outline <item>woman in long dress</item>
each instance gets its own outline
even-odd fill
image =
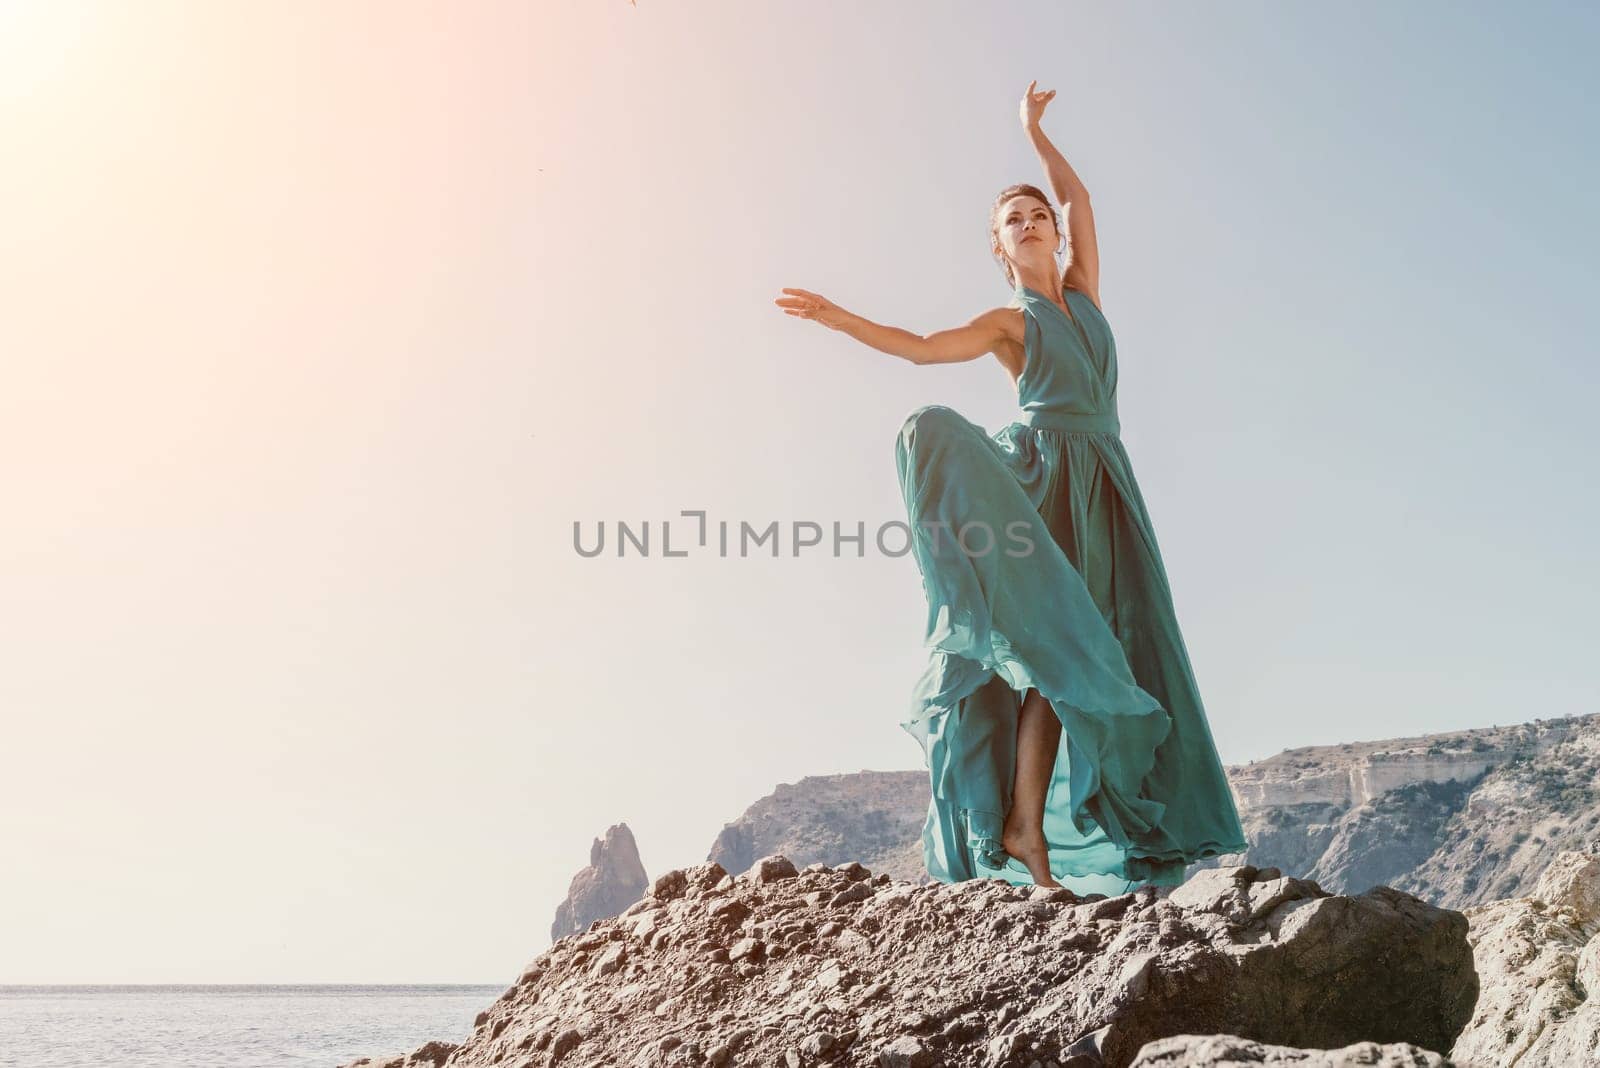
[[[1155,533],[1119,433],[1116,344],[1100,304],[1098,251],[1088,191],[1039,126],[1053,93],[1028,86],[1019,111],[1069,228],[1040,189],[1023,183],[1001,191],[990,211],[991,248],[1014,291],[1011,304],[986,310],[963,325],[924,335],[867,320],[806,289],[786,288],[776,302],[787,314],[817,322],[919,366],[995,357],[1016,385],[1022,418],[991,435],[946,405],[920,407],[903,423],[897,444],[897,465],[928,606],[926,642],[931,657],[902,725],[922,746],[933,789],[922,839],[927,870],[942,882],[985,877],[1113,894],[1141,884],[1176,885],[1192,861],[1248,848],[1182,638]]]

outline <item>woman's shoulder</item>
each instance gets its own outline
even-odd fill
[[[990,309],[986,314],[999,324],[1007,338],[1013,342],[1020,344],[1024,341],[1026,328],[1024,306],[1020,299],[1015,297],[1008,304]]]
[[[1020,374],[1025,357],[1026,337],[1026,327],[1022,305],[1015,301],[1008,305],[991,308],[979,316],[980,320],[993,324],[992,328],[997,330],[1001,336],[995,347],[991,351],[1012,374],[1013,378]]]

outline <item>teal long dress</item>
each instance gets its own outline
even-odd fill
[[[897,464],[928,607],[926,638],[930,659],[902,725],[922,745],[933,791],[923,831],[923,856],[930,876],[944,882],[997,877],[1019,885],[1033,882],[1024,865],[1001,848],[1001,830],[1010,807],[1022,698],[1033,687],[1049,700],[1063,728],[1043,821],[1052,875],[1080,892],[1120,893],[1137,883],[1177,885],[1191,861],[1247,849],[1234,800],[1218,756],[1174,611],[1169,584],[1149,516],[1119,433],[1116,349],[1110,325],[1092,301],[1076,289],[1063,291],[1071,318],[1044,294],[1019,284],[1015,292],[1026,322],[1025,364],[1017,385],[1022,418],[991,435],[948,406],[929,405],[910,414],[898,439]]]

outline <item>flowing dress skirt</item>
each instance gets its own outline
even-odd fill
[[[1135,881],[1175,886],[1195,859],[1247,849],[1234,799],[1217,753],[1175,614],[1168,580],[1146,509],[1118,433],[1096,428],[1095,417],[1065,414],[1052,425],[1012,423],[992,436],[951,408],[934,404],[911,413],[898,439],[897,465],[928,605],[926,639],[931,661],[915,687],[909,715],[901,724],[923,748],[933,792],[922,838],[926,870],[941,882],[996,876],[1018,884],[1033,882],[1025,867],[1001,848],[1001,831],[1011,802],[1021,701],[1033,687],[1048,699],[1063,728],[1043,821],[1052,875],[1083,892],[1119,892]]]

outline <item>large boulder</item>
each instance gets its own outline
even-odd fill
[[[1471,1015],[1478,988],[1463,916],[1380,886],[1355,898],[1330,895],[1309,882],[1246,866],[1206,870],[1179,888],[1147,887],[1116,897],[1012,886],[998,880],[918,884],[873,874],[861,864],[792,866],[766,857],[736,878],[714,862],[661,876],[648,896],[589,931],[564,937],[533,961],[477,1022],[448,1068],[487,1068],[491,1065],[839,1064],[1021,1066],[1053,1060],[1067,1068],[1130,1065],[1146,1042],[1172,1035],[1246,1035],[1262,1043],[1330,1051],[1361,1042],[1409,1043],[1429,1051],[1447,1050]]]
[[[1407,1043],[1381,1044],[1370,1042],[1357,1043],[1335,1050],[1318,1050],[1269,1045],[1233,1035],[1184,1035],[1155,1040],[1142,1048],[1130,1068],[1227,1068],[1231,1066],[1268,1064],[1296,1068],[1452,1068],[1454,1063],[1438,1054]]]
[[[442,1068],[459,1047],[454,1043],[439,1041],[430,1041],[410,1053],[384,1058],[362,1058],[348,1064],[343,1068]]]
[[[1538,881],[1532,894],[1466,909],[1482,990],[1475,1013],[1450,1053],[1459,1061],[1492,1066],[1516,1064],[1517,1068],[1561,1068],[1600,1064],[1600,999],[1593,997],[1600,985],[1600,854],[1568,850],[1558,855]]]

